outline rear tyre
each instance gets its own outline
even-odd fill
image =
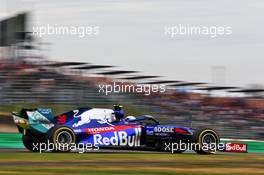
[[[64,126],[55,126],[48,131],[47,135],[47,139],[51,145],[49,145],[51,150],[52,150],[55,152],[67,152],[71,151],[71,147],[73,143],[74,145],[76,141],[76,137],[72,129],[68,127]]]
[[[219,136],[215,130],[208,128],[203,128],[205,129],[198,130],[194,133],[193,142],[197,144],[193,149],[195,149],[193,150],[199,154],[212,154],[216,153],[218,144],[219,144],[220,140]]]
[[[25,147],[29,150],[33,152],[39,152],[39,145],[41,142],[41,140],[40,140],[36,137],[28,135],[23,135],[22,137],[22,141]]]

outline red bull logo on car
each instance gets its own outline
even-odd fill
[[[226,147],[225,151],[228,152],[235,152],[246,153],[247,151],[247,144],[239,143],[226,143],[225,145]]]
[[[73,111],[74,113],[73,117],[75,118],[79,118],[79,121],[75,123],[74,123],[72,127],[77,127],[81,126],[85,124],[89,124],[91,121],[92,120],[96,120],[98,123],[103,124],[107,124],[111,125],[110,123],[113,121],[114,117],[113,115],[114,111],[110,109],[102,109],[95,108],[88,110],[80,114],[78,109]]]
[[[141,128],[140,127],[130,126],[126,126],[126,129],[122,126],[115,126],[111,127],[91,128],[86,128],[86,133],[90,133],[91,134],[87,139],[86,141],[96,146],[122,146],[135,147],[139,147],[140,145],[141,132]]]
[[[107,146],[111,145],[114,146],[124,146],[135,147],[139,147],[140,145],[141,128],[134,128],[135,132],[135,134],[133,135],[129,135],[128,132],[124,131],[113,132],[113,136],[109,137],[101,135],[102,134],[97,134],[93,135],[94,145],[103,145]]]

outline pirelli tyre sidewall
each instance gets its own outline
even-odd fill
[[[76,143],[76,136],[74,132],[71,128],[64,126],[54,126],[54,127],[50,129],[47,133],[47,139],[48,143],[50,143],[49,147],[52,151],[57,152],[67,152],[71,151],[71,145]]]
[[[200,145],[200,149],[195,148],[194,151],[198,153],[199,154],[212,154],[216,153],[217,149],[216,149],[220,141],[220,138],[217,132],[214,130],[210,128],[202,128],[204,129],[199,129],[194,133],[193,140],[194,142],[199,144]],[[204,144],[206,140],[207,139],[211,140],[214,145],[215,143],[215,148],[213,150],[203,149],[205,147]]]

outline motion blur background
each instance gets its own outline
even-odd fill
[[[264,2],[244,0],[239,2],[235,1],[199,1],[168,1],[164,4],[160,1],[107,1],[103,2],[85,1],[24,1],[14,0],[6,1],[0,0],[0,42],[0,132],[17,132],[10,115],[11,111],[17,111],[22,108],[51,107],[56,114],[78,107],[90,106],[97,107],[110,107],[114,104],[124,104],[127,115],[151,114],[164,123],[175,123],[195,127],[210,127],[215,128],[223,138],[236,138],[264,140],[264,123],[263,74],[263,49],[264,38],[261,21]],[[173,26],[180,24],[198,25],[209,26],[232,26],[232,32],[231,36],[221,36],[214,38],[202,36],[182,36],[178,38],[168,38],[164,33],[164,26]],[[107,96],[98,92],[98,84],[110,84],[116,82],[128,84],[164,84],[167,88],[166,93],[153,93],[147,96],[142,93],[114,93]],[[81,38],[70,35],[46,35],[39,37],[32,34],[33,28],[47,25],[66,26],[99,26],[100,31],[98,36],[90,36]]]

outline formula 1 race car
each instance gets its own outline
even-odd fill
[[[19,132],[23,134],[22,139],[24,146],[31,151],[36,152],[40,149],[39,145],[46,143],[52,144],[53,144],[52,151],[65,152],[73,150],[72,145],[81,145],[83,146],[89,144],[94,148],[108,147],[119,148],[138,148],[142,149],[146,148],[151,149],[167,151],[171,151],[174,153],[180,153],[191,148],[199,154],[211,154],[216,152],[217,145],[220,140],[219,136],[215,130],[207,128],[195,130],[191,128],[174,125],[162,125],[151,116],[146,115],[134,117],[135,116],[129,116],[125,117],[124,112],[121,105],[115,105],[113,109],[91,108],[81,108],[70,111],[57,116],[53,116],[52,110],[47,108],[29,109],[23,109],[19,112],[14,112],[12,113],[14,121],[18,128]],[[185,146],[187,145],[192,145],[189,147]]]

